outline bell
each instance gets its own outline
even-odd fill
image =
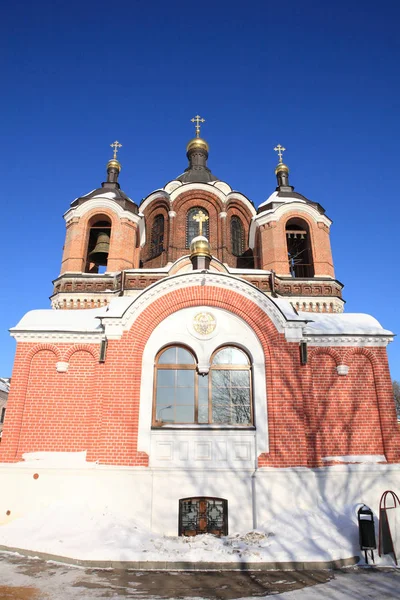
[[[96,244],[93,250],[89,253],[88,257],[91,262],[97,265],[106,266],[108,257],[110,241],[110,236],[105,231],[100,231],[97,236]]]

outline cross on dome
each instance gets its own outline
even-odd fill
[[[282,160],[283,152],[287,149],[285,148],[279,144],[273,149],[278,153],[279,159],[279,164],[280,164],[284,161]]]
[[[203,223],[205,223],[209,218],[210,217],[206,215],[200,210],[197,214],[193,216],[193,220],[197,221],[199,224],[199,235],[202,236],[202,231]]]
[[[200,136],[200,123],[204,123],[205,121],[206,120],[198,115],[195,116],[195,117],[191,119],[191,122],[196,123],[195,127],[196,133],[196,137],[199,138]]]
[[[114,154],[113,158],[116,160],[117,160],[117,155],[118,151],[122,146],[122,144],[121,144],[116,140],[114,143],[110,144],[110,147],[112,147]]]

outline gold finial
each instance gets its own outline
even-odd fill
[[[115,143],[110,144],[110,148],[111,146],[113,149],[114,156],[113,157],[114,160],[117,160],[117,156],[118,150],[123,146],[117,141],[113,142]]]
[[[210,217],[206,215],[200,210],[197,214],[193,216],[193,220],[197,221],[199,224],[199,235],[202,236],[202,231],[203,223],[205,223],[209,218]]]
[[[279,163],[277,164],[282,164],[283,162],[282,158],[283,152],[287,149],[285,148],[279,144],[274,148],[274,151],[278,152],[279,159]]]
[[[196,123],[195,127],[196,133],[196,137],[199,138],[200,136],[200,123],[204,123],[205,121],[206,120],[198,115],[195,116],[195,117],[191,119],[191,122]]]

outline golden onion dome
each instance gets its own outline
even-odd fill
[[[276,176],[279,172],[283,171],[287,171],[285,172],[289,173],[289,169],[288,166],[283,163],[279,163],[276,167],[275,172]]]
[[[202,236],[198,236],[192,239],[190,246],[190,256],[207,256],[211,257],[211,248],[209,242],[206,237]]]
[[[192,149],[196,149],[197,148],[202,149],[208,152],[209,151],[209,147],[207,142],[203,139],[199,137],[198,137],[191,139],[187,145],[186,150],[187,152]]]
[[[121,166],[120,162],[116,159],[112,158],[114,159],[110,159],[107,164],[107,170],[112,168],[116,169],[120,172],[122,167]]]

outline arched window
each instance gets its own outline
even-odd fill
[[[199,224],[193,217],[197,215],[201,210],[208,218],[208,211],[201,207],[194,207],[189,210],[187,214],[186,221],[186,247],[189,248],[190,244],[194,237],[198,236],[200,231]],[[209,218],[202,224],[202,235],[209,239]]]
[[[195,359],[192,353],[179,345],[162,350],[155,359],[155,387],[153,417],[153,424],[158,425],[172,423],[189,423],[249,426],[253,423],[251,380],[251,366],[248,356],[241,350],[232,346],[223,347],[213,354],[208,375],[201,375],[197,372]]]
[[[241,256],[244,250],[244,236],[243,225],[239,217],[233,215],[230,222],[231,238],[231,244],[232,254],[235,256]]]
[[[292,277],[309,278],[314,276],[314,269],[308,223],[302,220],[295,218],[288,221],[286,225],[286,233],[289,267]]]
[[[85,272],[94,273],[102,273],[106,272],[108,259],[111,233],[111,222],[104,217],[94,221],[90,228],[89,235]]]
[[[162,253],[164,249],[164,216],[160,214],[154,218],[151,234],[151,245],[150,254],[151,258],[155,257]]]

